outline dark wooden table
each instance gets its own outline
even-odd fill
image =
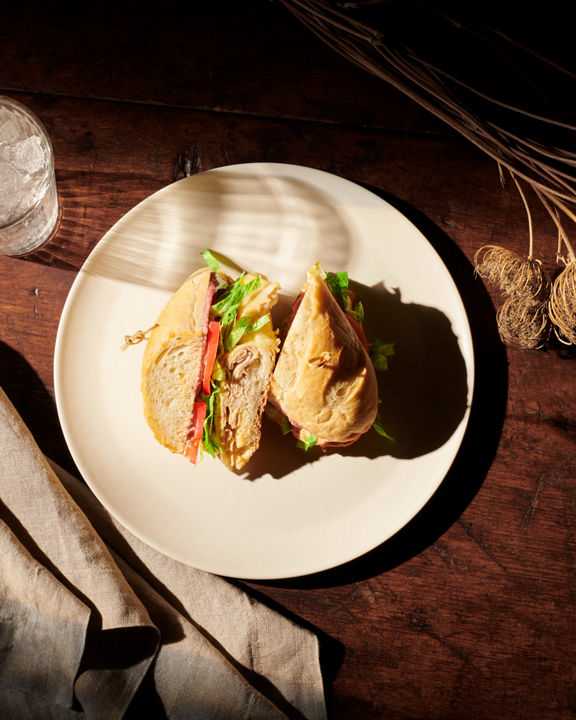
[[[33,431],[43,451],[69,469],[75,469],[59,427],[53,392],[53,351],[60,314],[78,268],[102,235],[131,207],[174,180],[181,152],[196,153],[200,170],[234,163],[265,161],[311,165],[368,186],[394,201],[426,234],[454,276],[468,311],[475,344],[477,378],[470,422],[463,447],[442,486],[426,508],[393,538],[358,561],[318,575],[293,580],[249,584],[254,591],[315,627],[324,637],[329,708],[332,719],[571,719],[576,711],[575,643],[576,389],[573,352],[553,347],[540,352],[506,348],[499,340],[494,318],[496,295],[472,272],[475,249],[488,242],[500,242],[519,252],[526,251],[527,223],[521,200],[511,186],[501,188],[495,162],[407,97],[335,53],[307,30],[280,2],[217,2],[171,2],[128,10],[119,3],[90,3],[64,10],[13,4],[4,10],[0,34],[0,91],[27,103],[43,120],[53,141],[63,214],[60,230],[49,247],[26,259],[0,257],[0,383]],[[534,212],[537,241],[554,247],[556,235],[542,212]]]

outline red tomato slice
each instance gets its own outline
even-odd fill
[[[204,421],[206,417],[207,407],[205,402],[201,401],[196,403],[196,410],[193,430],[190,434],[190,444],[188,452],[189,461],[196,465],[199,453],[200,445],[203,435],[203,429]]]
[[[212,372],[218,349],[220,329],[220,323],[216,321],[211,321],[209,325],[207,344],[205,360],[203,383],[202,390],[204,394],[210,394],[210,384]]]

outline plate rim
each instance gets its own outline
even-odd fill
[[[439,253],[421,230],[400,210],[368,188],[343,176],[314,167],[289,163],[246,162],[212,168],[199,174],[238,170],[247,168],[273,170],[277,168],[286,171],[308,172],[318,177],[327,176],[349,184],[370,195],[389,208],[415,229],[444,269],[452,291],[459,302],[458,314],[462,326],[457,340],[465,365],[468,388],[468,396],[465,411],[451,438],[457,437],[457,445],[450,457],[438,472],[438,478],[431,492],[423,494],[421,501],[409,518],[401,518],[391,531],[376,544],[368,543],[364,546],[355,545],[353,550],[328,564],[300,563],[298,570],[275,572],[247,573],[216,568],[192,561],[185,554],[167,550],[147,533],[127,522],[122,512],[108,506],[99,491],[98,484],[93,482],[89,468],[85,468],[81,453],[73,445],[68,427],[68,419],[64,410],[62,397],[64,384],[63,365],[64,344],[63,336],[69,317],[73,311],[76,298],[89,278],[87,270],[96,254],[109,240],[117,226],[150,199],[170,190],[176,183],[190,178],[185,178],[161,187],[128,210],[103,234],[91,251],[77,273],[67,295],[59,320],[54,351],[54,387],[57,412],[64,437],[71,455],[85,482],[110,516],[143,542],[170,558],[204,571],[232,578],[267,581],[303,577],[334,569],[357,559],[375,549],[398,533],[403,528],[426,506],[441,486],[460,452],[469,424],[476,382],[475,353],[474,342],[467,311],[460,291],[449,269]]]

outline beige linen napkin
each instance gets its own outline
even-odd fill
[[[79,718],[113,720],[117,718],[226,719],[326,718],[326,713],[317,635],[252,598],[248,592],[223,579],[176,562],[145,545],[114,520],[83,483],[48,461],[0,387],[0,717],[6,720],[40,720]]]

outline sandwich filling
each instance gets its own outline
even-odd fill
[[[278,348],[278,342],[271,321],[270,310],[277,300],[278,285],[267,281],[262,275],[242,273],[234,279],[225,274],[211,253],[206,250],[203,254],[207,267],[194,272],[168,300],[148,338],[142,361],[142,390],[145,418],[158,442],[174,452],[188,457],[192,463],[198,462],[205,450],[214,457],[219,457],[230,469],[240,469],[259,446],[261,418]]]
[[[230,467],[239,469],[254,451],[258,443],[263,400],[267,393],[277,348],[277,341],[271,322],[270,309],[275,304],[279,285],[269,282],[261,275],[242,273],[234,281],[224,274],[219,264],[209,251],[204,251],[202,255],[212,271],[210,286],[214,291],[207,294],[203,331],[205,331],[204,360],[189,433],[187,454],[192,463],[197,463],[203,448],[214,457],[219,456]]]

